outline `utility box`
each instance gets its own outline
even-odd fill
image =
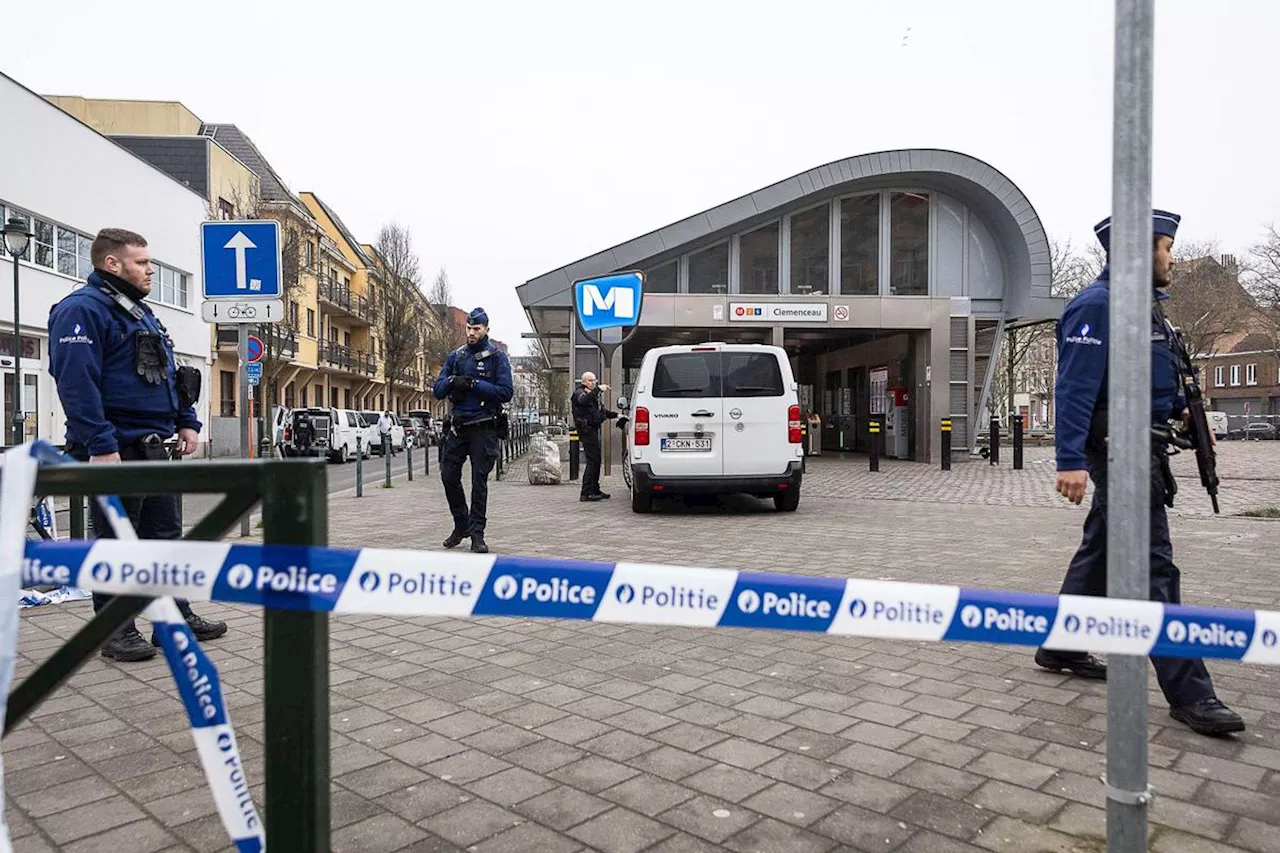
[[[890,458],[909,459],[909,436],[908,393],[906,388],[891,388],[885,433],[886,453]]]

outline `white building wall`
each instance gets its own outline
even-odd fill
[[[201,369],[204,379],[197,411],[203,424],[209,422],[211,329],[199,316],[200,282],[199,223],[207,217],[205,199],[0,73],[0,116],[4,117],[0,141],[0,204],[20,211],[91,236],[104,227],[128,228],[145,236],[154,260],[188,276],[187,310],[151,302],[154,311],[172,335],[181,362]],[[38,436],[61,444],[65,436],[65,420],[49,370],[47,323],[50,308],[82,282],[77,278],[23,260],[20,271],[22,332],[40,339],[40,360],[23,359],[23,368],[38,372]],[[0,327],[12,334],[12,258],[0,256]],[[154,280],[153,297],[159,292],[159,280]],[[7,427],[10,418],[7,410],[3,419]]]

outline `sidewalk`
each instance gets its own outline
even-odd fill
[[[366,616],[332,618],[333,821],[335,851],[690,853],[725,850],[741,853],[977,853],[1080,853],[1102,850],[1106,685],[1071,680],[1035,669],[1029,649],[853,639],[787,633],[505,619],[463,620]],[[664,563],[1056,591],[1085,513],[1053,496],[1051,466],[1031,464],[1022,472],[968,462],[949,473],[893,462],[878,475],[829,457],[811,460],[799,513],[782,515],[763,502],[732,498],[632,515],[616,468],[604,487],[616,497],[600,504],[579,504],[576,485],[530,487],[519,464],[491,486],[488,540],[495,552]],[[3,744],[10,818],[16,851],[228,850],[164,663],[117,665],[94,660]],[[1203,739],[1171,720],[1152,679],[1150,712],[1153,843],[1157,853],[1271,853],[1280,847],[1280,672],[1236,664],[1212,663],[1220,696],[1246,716],[1251,729],[1238,739]],[[1188,602],[1252,608],[1280,607],[1280,523],[1231,517],[1209,518],[1191,509],[1208,500],[1186,475],[1173,535]],[[331,545],[436,549],[451,528],[433,459],[432,477],[330,499]],[[248,609],[206,605],[198,610],[233,622],[231,634],[207,646],[220,671],[260,808],[262,772],[261,614]],[[24,612],[19,667],[23,675],[89,615],[82,603]],[[1223,470],[1251,491],[1224,491],[1224,509],[1271,495],[1280,452],[1254,450],[1223,452]]]

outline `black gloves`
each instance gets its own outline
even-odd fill
[[[611,420],[618,418],[618,413],[615,411],[607,411],[605,414],[606,418]]]
[[[475,382],[474,377],[456,374],[450,377],[450,391],[468,391],[474,386]]]

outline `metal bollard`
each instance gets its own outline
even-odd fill
[[[363,497],[363,457],[362,436],[357,434],[356,441],[357,448],[356,471],[356,497]]]
[[[392,479],[391,466],[392,458],[394,451],[391,443],[389,439],[383,439],[382,444],[385,467],[385,487],[390,488]]]
[[[941,470],[947,471],[951,470],[952,463],[951,458],[952,436],[952,418],[941,418]]]
[[[406,464],[407,478],[409,482],[413,482],[414,477],[413,470],[412,454],[413,442],[408,442],[406,445]]]
[[[878,418],[872,418],[869,422],[869,433],[870,437],[869,446],[869,470],[877,473],[880,469],[880,438],[881,426]]]
[[[999,465],[1000,433],[1000,426],[998,417],[992,417],[990,421],[989,444],[989,465]]]
[[[570,481],[575,481],[579,479],[580,456],[580,446],[577,430],[572,428],[569,432],[569,477]]]
[[[1013,470],[1021,470],[1023,467],[1023,421],[1021,415],[1016,413],[1011,415],[1013,427]]]
[[[500,439],[499,444],[499,453],[497,457],[496,470],[496,480],[501,481],[504,469],[504,459],[506,451],[506,441]]]

